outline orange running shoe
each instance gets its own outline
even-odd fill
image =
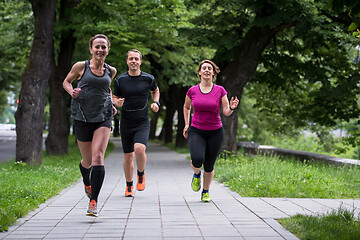
[[[97,203],[94,199],[90,201],[86,215],[91,216],[98,217],[97,207]]]
[[[131,186],[126,186],[125,192],[125,196],[128,197],[133,197],[134,195],[134,193],[133,188],[135,187]]]
[[[86,186],[84,183],[85,191],[85,192],[88,198],[90,199],[91,197],[91,184],[90,186]]]
[[[144,172],[142,176],[137,175],[137,190],[142,191],[145,189],[145,174]]]

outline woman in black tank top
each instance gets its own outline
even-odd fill
[[[117,113],[116,108],[112,106],[110,85],[112,80],[116,74],[116,69],[106,64],[105,59],[109,52],[110,48],[110,42],[106,36],[102,34],[98,34],[89,39],[89,49],[92,56],[91,60],[77,62],[73,65],[71,70],[63,82],[63,87],[72,96],[71,109],[72,113],[71,116],[74,120],[74,130],[77,141],[82,157],[82,159],[79,165],[82,176],[86,194],[90,199],[89,206],[86,215],[93,216],[98,216],[97,207],[98,196],[103,183],[105,174],[104,161],[104,154],[106,150],[112,125],[111,121],[111,117]],[[72,88],[72,83],[75,79],[79,80],[76,88]]]

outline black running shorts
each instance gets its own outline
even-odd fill
[[[74,130],[76,139],[83,142],[90,142],[92,141],[94,132],[101,127],[107,127],[111,129],[112,127],[112,123],[111,119],[109,119],[102,122],[86,122],[75,120],[74,121]]]
[[[134,144],[136,143],[140,143],[145,145],[146,146],[147,144],[150,130],[150,126],[147,123],[139,125],[136,127],[129,127],[125,124],[122,121],[122,124],[120,124],[120,128],[122,144],[124,153],[129,153],[134,152]]]

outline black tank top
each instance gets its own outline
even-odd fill
[[[77,88],[82,88],[78,98],[73,98],[71,102],[71,110],[72,114],[71,117],[76,120],[87,122],[101,122],[110,119],[112,116],[112,103],[110,93],[110,86],[112,77],[110,68],[105,62],[105,71],[103,76],[97,76],[92,73],[90,67],[90,62],[88,59],[85,63],[85,67],[84,72],[80,80],[78,80]]]

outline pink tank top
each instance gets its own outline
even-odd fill
[[[219,112],[220,112],[221,101],[222,97],[227,94],[226,90],[221,86],[214,84],[213,88],[210,92],[205,94],[201,92],[199,84],[192,87],[188,90],[187,95],[192,101],[192,105],[194,110],[191,125],[196,128],[203,130],[215,130],[221,128],[222,124]]]

